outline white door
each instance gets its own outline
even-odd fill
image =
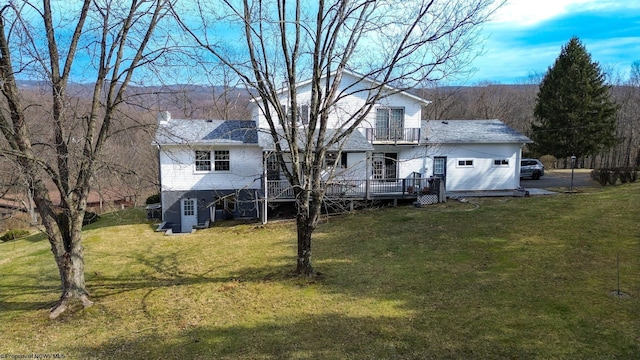
[[[190,233],[195,225],[197,225],[197,208],[196,204],[197,199],[193,198],[188,198],[186,199],[181,199],[181,232],[186,233]]]

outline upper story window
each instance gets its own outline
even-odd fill
[[[376,111],[376,128],[399,129],[403,128],[404,124],[404,108],[388,108],[378,108]]]
[[[404,108],[388,108],[385,107],[376,109],[376,114],[375,140],[387,140],[402,139],[404,136],[403,132],[404,124]]]
[[[196,150],[195,153],[195,170],[203,172],[207,171],[211,171],[211,153],[208,151],[202,151]]]
[[[308,125],[309,121],[310,114],[309,113],[310,109],[309,105],[302,105],[297,107],[298,110],[296,116],[296,122],[297,124]],[[286,114],[289,119],[291,118],[292,114],[292,108],[286,105],[282,105],[283,112]]]
[[[230,171],[230,156],[228,150],[223,150],[207,151],[195,150],[195,171],[199,172],[222,171]]]
[[[214,153],[214,171],[229,171],[230,169],[230,155],[228,150],[215,150]]]

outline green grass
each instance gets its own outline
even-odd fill
[[[59,280],[47,241],[40,235],[0,244],[0,354],[65,354],[65,358],[132,359],[231,359],[527,358],[638,358],[640,347],[640,184],[632,184],[579,194],[543,197],[476,199],[477,205],[453,202],[417,209],[411,206],[373,210],[323,220],[314,237],[314,266],[322,275],[311,281],[294,277],[295,231],[293,222],[216,227],[183,236],[165,236],[154,232],[141,211],[112,214],[85,228],[86,280],[95,305],[85,310],[77,309],[52,322],[46,315],[59,296]],[[627,297],[611,296],[617,288],[617,256],[620,260],[620,289]]]

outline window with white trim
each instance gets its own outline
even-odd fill
[[[499,167],[509,167],[509,159],[494,159],[494,166]]]
[[[207,151],[195,150],[195,171],[198,172],[225,171],[230,171],[230,155],[229,150],[221,150]]]
[[[296,124],[308,125],[310,116],[310,105],[301,105],[297,107]],[[283,112],[287,115],[287,119],[291,119],[292,115],[292,107],[285,105],[281,105]]]
[[[473,165],[474,161],[471,159],[458,159],[457,164],[458,167],[473,167]]]
[[[214,153],[214,171],[229,171],[230,169],[230,155],[229,150],[215,150]]]
[[[195,170],[199,172],[206,172],[211,171],[211,153],[208,151],[204,151],[196,150],[195,153]]]

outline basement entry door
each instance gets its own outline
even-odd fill
[[[197,199],[193,198],[188,198],[184,199],[181,199],[181,233],[189,233],[192,231],[193,227],[197,225],[197,208],[196,204]]]

